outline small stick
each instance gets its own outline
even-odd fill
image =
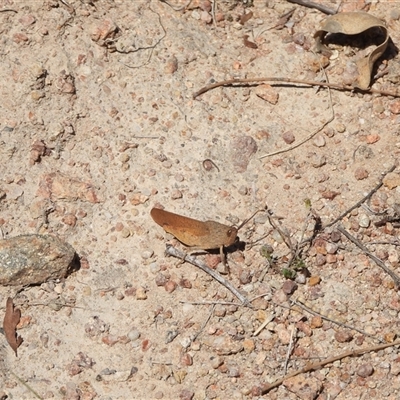
[[[187,4],[184,5],[179,7],[180,6],[175,6],[170,3],[166,0],[158,0],[161,2],[166,4],[171,7],[174,11],[180,11],[184,9],[189,6],[192,1],[193,0],[188,0]]]
[[[43,397],[42,397],[31,387],[23,380],[17,375],[12,371],[9,372],[22,384],[37,398],[41,400],[43,400]]]
[[[275,318],[275,314],[276,313],[272,312],[269,317],[268,316],[265,320],[257,330],[253,333],[253,337],[258,336],[259,333]]]
[[[309,1],[301,0],[286,0],[290,3],[294,3],[305,7],[318,9],[317,10],[329,15],[333,15],[337,13],[337,11],[335,11],[326,6]]]
[[[216,304],[215,303],[212,307],[210,312],[209,315],[206,320],[203,324],[201,328],[199,330],[194,336],[191,341],[193,343],[201,333],[204,329],[210,320],[212,316],[216,306]]]
[[[387,343],[375,346],[368,347],[363,349],[353,350],[348,351],[339,355],[331,357],[322,361],[306,366],[283,377],[270,384],[266,384],[262,385],[261,390],[261,395],[263,395],[270,391],[270,390],[279,386],[286,380],[300,374],[316,370],[326,365],[342,359],[348,357],[357,357],[367,353],[374,352],[390,347],[400,345],[400,340],[391,343]]]
[[[331,111],[331,115],[329,119],[322,124],[318,129],[313,132],[307,137],[299,142],[287,148],[270,153],[259,158],[260,159],[261,159],[282,153],[288,151],[290,151],[300,146],[308,141],[312,138],[324,128],[331,122],[334,120],[335,114],[333,106],[333,103],[331,89],[332,88],[328,87],[329,101]],[[321,65],[321,70],[323,71],[325,78],[325,80],[328,84],[329,82],[326,72]]]
[[[343,85],[332,83],[289,78],[277,77],[264,77],[260,78],[255,78],[235,79],[227,80],[208,85],[202,88],[193,94],[194,99],[212,89],[223,86],[246,85],[258,85],[267,82],[279,82],[274,85],[288,85],[292,84],[297,85],[307,85],[311,87],[317,86],[320,87],[325,87],[341,91],[346,91],[357,92],[366,94],[370,94],[374,93],[386,96],[400,97],[400,92],[383,91],[375,89],[365,89],[365,90],[355,87],[347,85]]]
[[[335,224],[339,221],[341,220],[348,214],[355,209],[359,207],[365,202],[372,197],[372,195],[376,193],[380,188],[383,184],[383,180],[387,174],[394,171],[397,165],[393,165],[388,171],[384,172],[378,184],[364,197],[358,202],[350,208],[340,215],[334,220],[323,227],[323,229],[327,228]]]
[[[299,300],[291,300],[291,304],[293,304],[298,306],[309,313],[314,315],[319,316],[327,321],[331,322],[334,324],[347,328],[358,332],[365,336],[366,336],[378,341],[378,342],[383,343],[385,339],[377,337],[376,337],[370,334],[355,327],[334,320],[322,314],[315,311],[307,306]]]
[[[270,224],[279,234],[285,243],[286,245],[290,250],[293,255],[294,253],[294,247],[290,239],[290,236],[285,234],[275,222],[272,218],[271,214],[267,211],[267,217]]]
[[[295,326],[294,325],[291,334],[290,341],[287,352],[284,367],[284,373],[286,376],[288,364],[289,362],[290,356],[292,352],[294,344],[294,337],[297,330]]]
[[[243,305],[238,303],[232,302],[225,302],[209,301],[195,302],[185,301],[181,301],[179,302],[184,304],[199,305],[228,305],[241,306]]]
[[[400,289],[400,277],[394,272],[384,264],[384,262],[373,254],[359,241],[347,231],[344,227],[338,225],[337,229],[343,234],[352,242],[358,247],[368,256],[390,276],[394,281],[398,289],[399,287]]]
[[[155,11],[150,7],[149,6],[149,10],[154,13],[158,16],[159,24],[161,27],[163,31],[163,35],[157,40],[155,44],[150,46],[137,48],[137,49],[127,52],[122,52],[116,49],[117,52],[123,54],[127,54],[141,50],[150,50],[148,60],[141,64],[142,65],[135,66],[129,65],[119,60],[120,63],[129,68],[133,69],[137,69],[142,67],[146,65],[150,62],[152,56],[155,48],[160,44],[167,35],[167,32],[162,22],[160,14]]]
[[[236,289],[230,282],[225,279],[218,273],[199,261],[194,257],[186,254],[180,251],[171,245],[167,245],[165,253],[167,255],[173,256],[182,260],[186,261],[199,268],[210,275],[221,284],[229,290],[241,301],[243,305],[251,307],[249,300]]]

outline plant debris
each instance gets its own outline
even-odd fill
[[[17,348],[21,345],[23,341],[22,337],[17,335],[16,328],[20,321],[21,313],[20,309],[14,307],[13,299],[9,296],[6,303],[6,310],[3,322],[3,326],[4,332],[6,339],[10,346],[14,351],[17,357]]]

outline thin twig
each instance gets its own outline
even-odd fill
[[[383,261],[370,252],[364,245],[348,232],[344,227],[339,225],[337,228],[338,232],[339,231],[358,247],[368,256],[390,276],[394,281],[397,288],[400,288],[400,277],[393,271],[385,265]]]
[[[192,339],[192,342],[194,342],[204,329],[210,320],[212,316],[216,306],[215,303],[212,307],[208,317],[199,330],[194,336]]]
[[[185,5],[178,7],[180,6],[175,6],[170,3],[166,0],[158,0],[161,2],[166,4],[171,7],[174,11],[180,11],[184,9],[189,6],[192,1],[193,0],[188,0],[188,1]]]
[[[200,305],[233,305],[239,307],[243,305],[238,303],[233,302],[229,302],[213,301],[201,301],[195,302],[185,301],[181,301],[179,302],[183,304]]]
[[[9,372],[23,385],[37,398],[41,400],[43,400],[43,397],[42,397],[31,387],[23,380],[17,375],[12,371]]]
[[[118,53],[125,54],[136,52],[140,50],[150,50],[150,53],[148,58],[145,62],[140,65],[136,66],[132,66],[125,63],[119,60],[118,61],[125,66],[129,68],[134,69],[140,68],[148,64],[150,61],[154,51],[155,47],[159,45],[166,36],[167,34],[166,30],[163,25],[162,22],[160,14],[155,11],[150,7],[149,6],[149,10],[154,13],[158,16],[159,24],[161,27],[163,31],[163,35],[157,40],[155,44],[150,46],[137,48],[137,49],[127,52],[117,51],[119,50],[115,49]]]
[[[202,88],[193,94],[194,99],[212,89],[223,86],[233,86],[258,85],[267,82],[279,82],[271,85],[291,86],[296,85],[306,85],[312,87],[316,86],[321,87],[328,87],[334,90],[355,92],[367,94],[372,94],[374,93],[386,96],[400,97],[400,92],[396,91],[396,92],[383,91],[375,89],[362,89],[347,85],[343,85],[332,83],[297,79],[277,77],[264,77],[258,78],[235,79],[227,80],[208,85]]]
[[[293,256],[295,251],[294,248],[294,247],[290,239],[290,236],[285,234],[281,229],[278,224],[276,224],[271,215],[267,209],[267,217],[270,224],[279,234],[286,245],[290,250]]]
[[[294,340],[295,334],[297,331],[296,327],[294,325],[291,334],[290,341],[287,352],[284,365],[284,373],[286,376],[288,364],[289,362],[290,356],[292,352],[294,344]]]
[[[264,321],[257,330],[253,333],[253,337],[258,335],[275,317],[275,313],[273,311]]]
[[[334,320],[316,311],[315,311],[307,306],[302,302],[299,300],[291,300],[291,304],[297,305],[298,306],[309,313],[314,315],[319,316],[323,319],[339,326],[341,326],[358,332],[365,336],[366,336],[378,341],[379,343],[383,343],[385,339],[378,337],[374,336],[362,330],[352,326]]]
[[[216,17],[214,16],[216,15],[217,3],[216,5],[217,0],[211,0],[211,8],[212,6],[211,12],[214,28],[217,29]]]
[[[194,257],[186,254],[180,251],[171,245],[167,245],[165,253],[167,255],[173,256],[182,260],[186,261],[199,268],[210,275],[221,284],[229,290],[241,301],[243,305],[251,307],[249,300],[236,289],[230,282],[225,279],[218,273],[199,261]]]
[[[258,158],[261,159],[279,154],[290,151],[299,147],[311,139],[318,133],[334,120],[334,113],[332,108],[332,114],[330,118],[322,124],[319,128],[312,132],[312,133],[302,140],[294,145],[285,148],[274,152],[269,153]]]
[[[261,390],[261,394],[263,395],[270,391],[270,390],[279,386],[286,380],[300,374],[315,370],[342,359],[348,357],[357,357],[367,353],[374,352],[390,347],[400,345],[400,340],[392,343],[386,343],[381,345],[373,346],[367,348],[355,350],[351,350],[336,356],[331,357],[324,360],[304,367],[279,379],[274,382],[270,384],[266,384],[262,385]]]
[[[393,172],[397,165],[393,165],[388,171],[384,172],[378,184],[364,197],[354,205],[344,212],[331,222],[324,226],[323,229],[327,228],[334,225],[335,224],[341,220],[348,214],[355,209],[359,207],[365,202],[372,197],[372,195],[376,193],[380,188],[383,184],[383,180],[388,173]]]
[[[286,0],[290,3],[294,3],[305,7],[317,9],[317,10],[329,15],[333,15],[337,13],[337,11],[330,9],[330,8],[320,4],[315,3],[310,1],[300,0]]]

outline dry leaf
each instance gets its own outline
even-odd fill
[[[247,47],[251,48],[256,49],[258,48],[257,44],[253,42],[248,40],[249,36],[250,35],[244,35],[243,37],[244,45]]]
[[[359,12],[352,12],[340,13],[329,17],[324,20],[321,25],[321,29],[316,32],[314,36],[316,39],[316,48],[317,52],[330,51],[322,42],[327,33],[335,34],[337,33],[347,35],[365,34],[367,37],[366,31],[372,28],[379,29],[384,36],[384,40],[367,56],[361,59],[357,62],[358,76],[354,86],[364,90],[368,89],[370,85],[371,75],[374,64],[387,48],[389,37],[387,29],[383,21],[365,12],[357,11]]]
[[[23,341],[22,337],[17,335],[16,328],[20,320],[21,312],[18,308],[14,308],[13,299],[9,297],[6,303],[6,310],[3,322],[3,328],[6,339],[10,346],[14,351],[17,356],[17,348],[21,345]]]
[[[240,20],[241,21],[239,21],[241,25],[243,25],[253,17],[253,12],[250,11],[249,13],[241,15]]]

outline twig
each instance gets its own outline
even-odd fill
[[[0,9],[0,12],[11,12],[18,13],[18,12],[17,10],[6,8],[8,9]]]
[[[241,306],[242,304],[237,303],[233,302],[229,302],[211,301],[201,301],[195,302],[185,301],[181,301],[179,302],[184,304],[199,305],[228,305]]]
[[[223,86],[233,86],[258,85],[267,82],[279,82],[271,85],[291,86],[296,85],[306,85],[312,87],[316,86],[321,87],[328,87],[334,90],[355,92],[367,94],[372,94],[374,93],[386,96],[400,97],[400,92],[395,92],[383,91],[375,89],[368,89],[364,90],[359,88],[347,85],[343,85],[332,83],[297,79],[277,77],[263,77],[261,78],[257,78],[235,79],[227,80],[208,85],[202,88],[193,94],[194,99],[212,89]]]
[[[230,282],[225,279],[218,273],[199,261],[194,257],[186,254],[180,251],[171,245],[167,245],[165,253],[167,255],[173,256],[182,260],[186,261],[199,268],[210,275],[221,284],[229,290],[241,301],[243,305],[251,307],[249,300],[236,289]]]
[[[368,256],[390,276],[394,281],[398,289],[399,287],[400,289],[400,277],[394,272],[384,264],[384,262],[373,254],[359,241],[353,236],[343,227],[339,225],[337,229],[343,234],[352,242],[358,247]]]
[[[294,341],[295,333],[298,331],[294,325],[291,334],[290,341],[287,352],[284,367],[284,373],[286,376],[288,364],[289,362],[290,356],[292,352],[294,344]]]
[[[258,158],[261,159],[279,154],[290,151],[299,147],[311,139],[318,133],[324,129],[328,124],[332,122],[334,118],[334,113],[332,109],[332,114],[330,118],[326,121],[317,129],[304,139],[294,145],[288,147],[274,152],[269,153]]]
[[[300,0],[286,0],[290,3],[294,3],[305,7],[318,9],[317,10],[329,15],[333,15],[337,13],[337,11],[331,9],[323,5],[315,3],[310,1]]]
[[[371,198],[373,194],[377,192],[383,184],[383,180],[388,173],[393,172],[397,165],[393,165],[388,171],[384,172],[378,184],[364,197],[358,202],[350,208],[340,215],[334,220],[323,227],[323,229],[327,228],[335,224],[339,221],[341,220],[348,214],[355,209],[359,207],[370,198]]]
[[[268,316],[265,320],[257,330],[253,333],[253,337],[258,335],[275,317],[275,313],[273,312],[272,312],[269,317]]]
[[[216,0],[211,0],[211,8],[212,6],[211,12],[214,28],[217,29],[216,17],[215,17],[217,6],[216,2],[218,1]]]
[[[43,400],[43,397],[42,397],[33,389],[24,381],[17,375],[12,371],[9,372],[22,384],[37,398],[41,400]]]
[[[319,316],[323,319],[339,326],[341,326],[358,332],[365,336],[366,336],[378,341],[378,342],[383,343],[384,339],[372,335],[362,330],[352,326],[334,320],[316,311],[315,311],[307,306],[299,300],[291,300],[291,304],[297,305],[298,306],[309,313],[314,315]]]
[[[193,0],[188,0],[188,2],[184,5],[179,7],[171,4],[166,0],[158,0],[161,2],[166,4],[171,7],[174,11],[180,11],[184,9],[189,6],[192,1]]]
[[[125,54],[139,51],[140,50],[149,50],[150,48],[150,53],[148,58],[145,62],[140,65],[136,66],[132,66],[125,63],[119,60],[118,61],[125,66],[129,68],[134,69],[140,68],[148,64],[149,63],[153,53],[156,46],[158,46],[165,37],[166,37],[167,33],[162,23],[160,14],[155,11],[150,7],[149,6],[149,10],[154,13],[158,16],[159,24],[161,27],[163,31],[163,35],[157,40],[155,44],[150,46],[137,48],[137,49],[128,52],[124,52],[116,50],[117,52],[121,54]]]
[[[309,135],[304,139],[297,143],[284,149],[273,152],[263,156],[258,159],[261,159],[282,153],[288,151],[290,151],[300,146],[311,139],[331,122],[332,122],[335,116],[333,105],[332,95],[330,86],[329,88],[328,86],[329,101],[331,112],[331,117],[326,121],[316,130]],[[325,78],[325,82],[329,83],[328,77],[324,69],[321,64],[320,67],[322,72],[323,71]]]
[[[331,357],[322,361],[309,365],[285,376],[281,378],[270,384],[266,384],[262,385],[261,390],[261,394],[263,395],[270,391],[270,390],[279,386],[286,380],[300,374],[315,370],[342,359],[348,357],[357,357],[370,352],[375,352],[386,348],[395,346],[400,345],[400,340],[392,343],[386,343],[381,345],[373,346],[367,348],[355,350],[351,350],[336,356]]]
[[[268,210],[267,211],[267,217],[270,224],[279,234],[286,245],[290,250],[293,255],[294,253],[294,247],[290,239],[290,236],[285,234],[275,222],[272,217]]]
[[[194,342],[200,334],[204,329],[207,324],[211,318],[215,309],[216,305],[214,304],[212,307],[211,311],[210,311],[209,315],[206,320],[203,324],[201,328],[199,330],[194,336],[191,341]]]

